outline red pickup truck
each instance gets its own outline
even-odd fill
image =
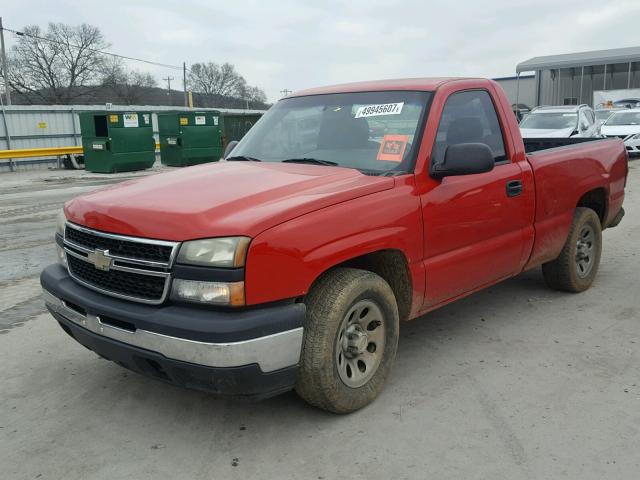
[[[409,79],[352,84],[302,91],[277,102],[237,145],[230,145],[224,161],[125,182],[71,199],[59,216],[56,238],[60,263],[47,267],[40,276],[47,307],[67,334],[101,356],[130,369],[175,384],[233,396],[264,397],[294,388],[303,399],[318,407],[342,414],[368,405],[380,392],[394,362],[400,323],[539,265],[549,287],[571,292],[582,292],[592,284],[600,261],[603,230],[621,222],[628,158],[622,140],[605,139],[562,145],[549,140],[543,149],[527,151],[505,94],[495,82],[482,79]]]

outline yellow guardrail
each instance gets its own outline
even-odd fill
[[[0,150],[0,160],[5,159],[29,158],[40,157],[55,157],[70,154],[83,154],[83,146],[68,146],[66,147],[52,147],[23,149]],[[156,142],[156,150],[160,149],[160,144]]]
[[[0,159],[32,158],[33,157],[52,157],[70,154],[82,154],[83,150],[82,146],[70,146],[68,147],[52,147],[40,148],[22,149],[0,150]]]

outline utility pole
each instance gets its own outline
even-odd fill
[[[186,62],[183,62],[183,80],[184,100],[184,105],[187,106],[189,105],[187,93],[187,89],[186,72]]]
[[[3,68],[5,89],[6,101],[7,106],[11,106],[11,100],[9,84],[8,71],[8,66],[6,56],[5,44],[4,39],[4,31],[2,21],[2,17],[0,17],[0,45],[1,57]]]
[[[284,97],[288,96],[288,95],[293,92],[292,91],[285,88],[286,89],[281,90],[280,92],[283,96]]]
[[[163,80],[166,80],[168,85],[168,91],[169,101],[170,105],[173,105],[171,94],[171,80],[175,79],[173,78],[168,75],[165,79],[164,77]]]

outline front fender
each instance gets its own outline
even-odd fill
[[[424,293],[424,273],[422,267],[422,220],[419,199],[414,190],[413,177],[398,178],[394,188],[361,197],[309,213],[273,227],[259,234],[251,243],[248,254],[245,275],[246,303],[251,305],[304,296],[317,278],[331,267],[368,253],[388,249],[396,249],[404,253],[411,270],[414,292]]]

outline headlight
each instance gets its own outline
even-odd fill
[[[56,221],[56,233],[62,237],[64,237],[65,231],[66,217],[64,213],[64,210],[62,210],[58,213]]]
[[[178,263],[191,265],[228,268],[243,267],[245,263],[247,251],[250,239],[246,237],[228,237],[224,238],[219,238],[207,239],[184,242],[181,247],[177,259]]]
[[[177,300],[217,305],[236,306],[241,306],[245,304],[244,291],[244,282],[235,282],[231,283],[217,282],[212,282],[178,279],[174,279],[172,285],[172,291],[171,298]]]
[[[640,133],[634,135],[630,138],[633,139],[635,140],[640,139]]]

